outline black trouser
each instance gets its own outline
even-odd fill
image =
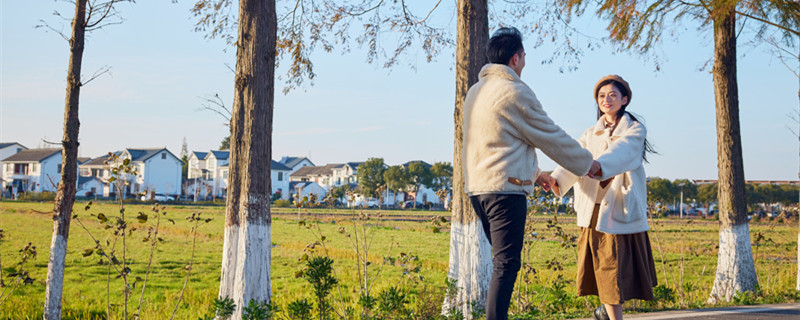
[[[523,243],[526,214],[526,199],[524,195],[508,194],[485,194],[470,197],[471,203],[482,223],[484,231],[492,247],[493,261],[493,271],[486,304],[486,320],[503,320],[508,319],[508,311],[514,284],[521,265],[521,252]]]

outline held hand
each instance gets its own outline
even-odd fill
[[[541,188],[547,192],[549,192],[556,182],[555,178],[546,173],[541,173],[538,178],[537,176],[536,182]]]
[[[594,160],[587,175],[590,178],[600,177],[602,175],[602,171],[600,163],[595,160]]]

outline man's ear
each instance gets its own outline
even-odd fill
[[[511,58],[509,61],[509,66],[516,66],[519,62],[519,60],[520,58],[518,53],[515,53]]]

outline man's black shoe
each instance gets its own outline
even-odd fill
[[[593,311],[593,315],[594,319],[599,320],[610,320],[605,307],[606,306],[602,305]]]

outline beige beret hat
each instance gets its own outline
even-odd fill
[[[607,75],[599,80],[594,87],[593,94],[594,94],[593,99],[596,100],[598,92],[600,88],[600,84],[607,80],[612,80],[617,82],[624,86],[628,93],[628,105],[632,98],[632,91],[629,86],[628,82],[618,75]]]

